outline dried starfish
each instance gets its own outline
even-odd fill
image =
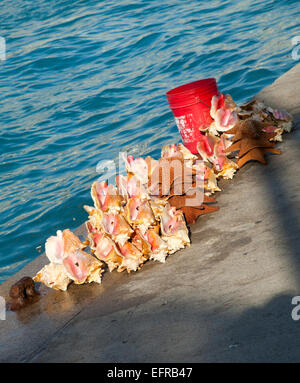
[[[195,206],[192,206],[190,202],[189,204],[189,198],[190,200],[195,197],[193,196],[188,196],[184,195],[180,196],[176,195],[169,198],[168,201],[170,204],[170,205],[174,206],[178,209],[179,209],[186,206],[190,206],[195,207]],[[203,201],[202,203],[201,200],[198,206],[202,205],[203,202],[204,202],[207,203],[215,203],[216,201],[217,200],[212,197],[206,196],[205,194],[201,196]]]
[[[252,160],[258,161],[262,163],[262,164],[266,164],[266,161],[264,157],[266,153],[270,152],[272,153],[281,154],[281,152],[274,148],[274,144],[269,141],[276,133],[272,132],[268,133],[265,128],[265,124],[258,121],[252,120],[243,120],[227,133],[235,135],[230,139],[234,142],[231,146],[226,149],[226,153],[238,152],[238,159],[237,165],[241,167],[248,162]]]
[[[185,217],[187,224],[192,224],[196,223],[198,216],[214,212],[220,209],[219,208],[218,206],[212,206],[203,204],[203,205],[196,207],[194,207],[186,206],[180,209],[183,213]]]
[[[252,160],[261,162],[261,163],[266,165],[267,163],[264,157],[267,153],[281,154],[281,151],[277,149],[273,148],[255,148],[251,150],[241,158],[239,159],[237,163],[239,167],[240,168],[248,162]]]
[[[255,148],[272,148],[274,147],[274,143],[269,142],[268,140],[262,137],[262,138],[257,139],[246,137],[236,142],[228,148],[226,149],[226,153],[229,153],[228,154],[233,152],[238,151],[238,157],[240,158],[242,157],[250,151]]]
[[[267,141],[264,140],[269,140],[274,136],[274,132],[268,133],[263,130],[269,125],[255,120],[247,119],[249,120],[245,120],[239,121],[239,122],[235,127],[231,129],[226,132],[227,134],[234,135],[231,139],[232,143],[240,140],[246,137],[248,138],[257,139],[262,139],[264,143],[265,142]]]
[[[203,215],[219,210],[219,206],[214,206],[208,205],[204,203],[200,204],[197,206],[191,206],[188,201],[192,196],[172,196],[168,201],[170,205],[183,212],[187,223],[190,224],[194,224],[196,221],[199,215]],[[203,202],[217,202],[214,198],[204,195],[203,196]]]

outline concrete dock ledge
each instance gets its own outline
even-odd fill
[[[267,167],[253,162],[240,170],[233,180],[223,181],[221,185],[224,190],[216,195],[220,210],[210,215],[199,218],[197,224],[192,227],[192,246],[169,257],[165,265],[149,261],[141,271],[130,275],[114,272],[105,274],[101,285],[94,284],[78,286],[72,284],[66,292],[60,292],[41,287],[41,296],[37,302],[16,313],[8,310],[6,320],[0,322],[0,362],[300,362],[300,322],[292,320],[292,297],[300,295],[300,129],[300,63],[258,94],[257,98],[274,107],[285,109],[293,114],[295,121],[295,131],[284,135],[284,141],[276,146],[284,152],[279,156],[269,156]],[[7,299],[10,286],[24,275],[32,276],[48,262],[43,254],[0,286],[0,295]],[[81,239],[85,239],[85,229],[81,226],[77,232]]]

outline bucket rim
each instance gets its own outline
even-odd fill
[[[215,93],[215,89],[210,89],[206,91],[200,93],[194,92],[196,93],[191,93],[187,94],[188,97],[186,98],[198,98],[196,97],[212,98],[214,94],[218,94],[220,93],[217,89],[217,93]],[[175,103],[179,101],[179,102],[183,99],[181,95],[175,95],[171,97],[166,97],[170,104],[171,103],[175,102]]]
[[[203,95],[202,96],[208,95],[214,93],[215,93],[216,89],[215,87],[210,87],[212,88],[207,88],[203,91],[199,92],[196,91],[187,93],[185,91],[184,94],[185,96],[190,97]],[[167,98],[171,100],[174,100],[178,98],[182,99],[183,95],[182,93],[177,93],[179,94],[175,94],[168,97]]]
[[[212,77],[211,78],[201,79],[203,80],[198,80],[185,84],[179,86],[170,90],[166,93],[167,98],[177,95],[184,94],[188,94],[193,93],[196,89],[200,88],[206,81],[208,88],[212,87],[213,88],[217,87],[216,79]],[[190,88],[194,83],[194,85],[198,84],[198,85],[191,88]],[[185,89],[183,88],[188,87],[188,89],[183,90]]]

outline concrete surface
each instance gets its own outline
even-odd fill
[[[4,362],[300,362],[300,321],[292,321],[292,297],[300,294],[300,214],[300,187],[299,174],[300,134],[297,130],[286,136],[284,143],[277,146],[283,150],[282,156],[269,156],[269,166],[252,163],[239,171],[234,180],[223,182],[224,191],[217,194],[220,211],[201,218],[192,228],[192,244],[190,248],[170,256],[166,264],[149,263],[139,272],[129,276],[124,273],[105,273],[102,285],[71,286],[65,293],[42,288],[42,294],[38,302],[18,313],[8,311],[6,321],[0,321],[0,361]],[[284,108],[292,112],[299,126],[300,117],[300,63],[257,96],[270,105]],[[32,275],[46,263],[46,256],[41,256],[0,286],[0,295],[7,297],[9,286],[23,275]]]

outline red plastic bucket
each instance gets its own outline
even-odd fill
[[[197,143],[201,138],[201,131],[204,131],[208,128],[212,121],[210,114],[211,102],[212,97],[218,94],[217,84],[215,78],[210,78],[192,82],[175,88],[167,92],[166,95],[184,144],[192,153],[197,153]]]

